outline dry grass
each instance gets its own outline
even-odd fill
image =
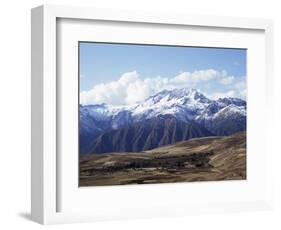
[[[80,186],[93,186],[110,185],[133,184],[167,183],[174,182],[206,181],[229,180],[239,180],[246,179],[246,133],[242,132],[226,137],[217,137],[197,138],[158,148],[143,152],[133,153],[118,153],[96,154],[84,156],[80,156]]]

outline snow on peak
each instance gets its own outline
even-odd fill
[[[201,93],[195,89],[189,88],[179,88],[181,89],[164,90],[152,96],[151,96],[142,103],[135,107],[133,114],[135,116],[141,116],[146,115],[150,117],[154,117],[160,115],[174,115],[176,114],[181,117],[185,117],[185,121],[191,119],[200,111],[207,107],[207,105],[212,101],[207,98]]]
[[[220,98],[216,101],[219,103],[222,103],[226,105],[235,104],[233,105],[241,106],[245,106],[246,104],[247,103],[243,100],[238,98],[229,97],[225,97],[227,98]]]
[[[161,101],[165,101],[178,100],[178,102],[185,103],[187,102],[187,99],[191,100],[195,100],[208,101],[208,99],[201,93],[195,89],[191,88],[178,88],[180,89],[166,90],[160,91],[160,92],[152,96],[145,100],[145,102],[154,103],[154,104],[159,102]]]
[[[241,116],[246,116],[246,112],[245,108],[241,106],[237,106],[233,104],[231,104],[223,108],[214,115],[214,118],[220,117],[220,118],[224,117],[222,118],[233,116],[238,116],[243,115]]]
[[[86,137],[93,134],[97,135],[107,130],[113,129],[114,130],[125,125],[129,125],[138,122],[142,122],[152,118],[171,118],[171,117],[183,122],[195,122],[217,135],[224,135],[243,130],[245,130],[246,124],[246,102],[240,99],[234,98],[221,98],[217,100],[211,100],[195,89],[181,88],[183,89],[164,90],[152,96],[151,96],[141,103],[133,105],[129,105],[115,106],[106,104],[86,105],[80,105],[80,129],[82,134]]]
[[[222,116],[223,113],[227,116],[231,113],[239,114],[243,116],[246,114],[246,102],[237,98],[221,98],[217,100],[210,100],[198,90],[191,88],[179,88],[181,89],[164,90],[159,92],[154,95],[147,98],[144,102],[134,105],[115,106],[104,104],[80,106],[80,116],[89,116],[93,117],[97,120],[102,120],[109,119],[116,123],[123,123],[127,121],[139,121],[163,115],[171,115],[183,121],[194,120],[207,120],[211,119],[215,116]]]

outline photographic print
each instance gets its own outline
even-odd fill
[[[247,92],[246,81],[246,64],[247,50],[234,48],[216,48],[158,45],[128,44],[88,42],[79,42],[79,176],[79,186],[94,186],[167,183],[201,181],[242,180],[246,179],[246,135],[247,111],[246,96]]]

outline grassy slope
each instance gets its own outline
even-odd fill
[[[102,185],[125,184],[158,183],[193,181],[233,180],[238,179],[246,179],[246,135],[244,131],[227,137],[215,137],[197,138],[186,141],[179,142],[173,145],[169,145],[143,152],[133,153],[118,153],[96,154],[80,157],[80,186]]]

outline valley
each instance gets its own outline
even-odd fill
[[[214,136],[194,138],[187,140],[181,141],[144,151],[136,152],[114,152],[98,154],[97,153],[80,155],[80,159],[79,186],[95,186],[114,185],[137,184],[169,183],[176,182],[208,181],[229,180],[241,180],[246,179],[246,132],[238,132],[229,136]]]

